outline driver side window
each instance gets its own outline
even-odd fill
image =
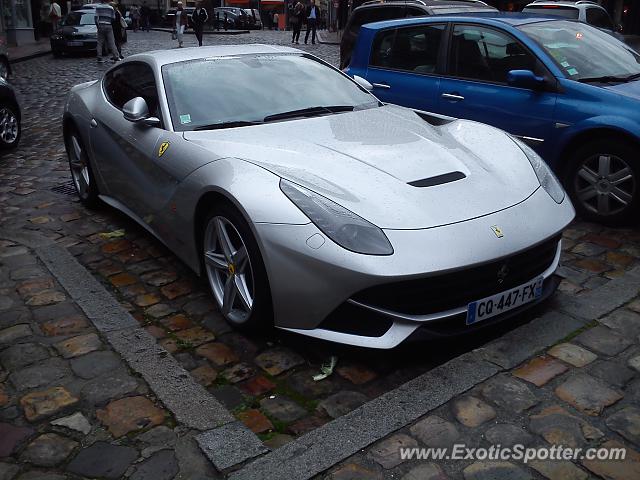
[[[158,96],[155,79],[151,67],[142,63],[130,63],[115,69],[106,74],[104,80],[104,87],[107,98],[115,107],[121,110],[126,102],[136,97],[141,97],[145,99],[151,116],[160,117]]]
[[[453,32],[449,64],[449,73],[456,77],[500,83],[507,83],[507,73],[512,70],[530,70],[536,72],[537,68],[537,61],[517,40],[503,32],[475,25],[456,25]]]

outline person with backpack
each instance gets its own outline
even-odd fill
[[[203,33],[205,24],[208,19],[208,14],[206,10],[202,5],[201,1],[196,2],[196,7],[192,15],[192,22],[195,34],[199,44],[199,46],[202,46]]]

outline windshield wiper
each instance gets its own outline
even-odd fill
[[[600,83],[598,82],[606,83],[617,82],[626,83],[636,79],[640,78],[640,73],[638,73],[625,77],[607,76],[582,78],[577,81],[584,83]]]
[[[309,117],[322,114],[353,111],[355,107],[351,105],[339,105],[335,106],[318,106],[278,113],[266,116],[263,120],[265,122],[275,121],[285,119],[300,117]]]
[[[228,122],[224,122],[212,124],[195,126],[192,131],[210,130],[230,128],[257,125],[264,123],[260,121],[230,121]]]

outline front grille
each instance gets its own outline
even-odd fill
[[[551,265],[555,257],[560,236],[557,236],[535,247],[505,258],[478,266],[446,274],[376,286],[362,291],[351,297],[356,301],[369,305],[402,313],[419,315],[440,312],[466,305],[471,302],[512,288],[532,279],[541,274]],[[505,264],[509,271],[500,283],[499,272],[504,273]]]

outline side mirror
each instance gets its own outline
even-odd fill
[[[135,97],[124,104],[123,109],[123,115],[125,119],[131,122],[147,126],[156,126],[160,125],[160,120],[155,117],[151,117],[149,111],[146,101],[141,97]]]
[[[527,89],[535,90],[540,89],[545,85],[545,78],[536,75],[530,70],[512,70],[508,72],[507,78],[507,82],[510,86]]]
[[[374,87],[373,86],[370,82],[363,78],[357,75],[354,75],[353,78],[354,81],[363,88],[369,91],[372,91]]]

